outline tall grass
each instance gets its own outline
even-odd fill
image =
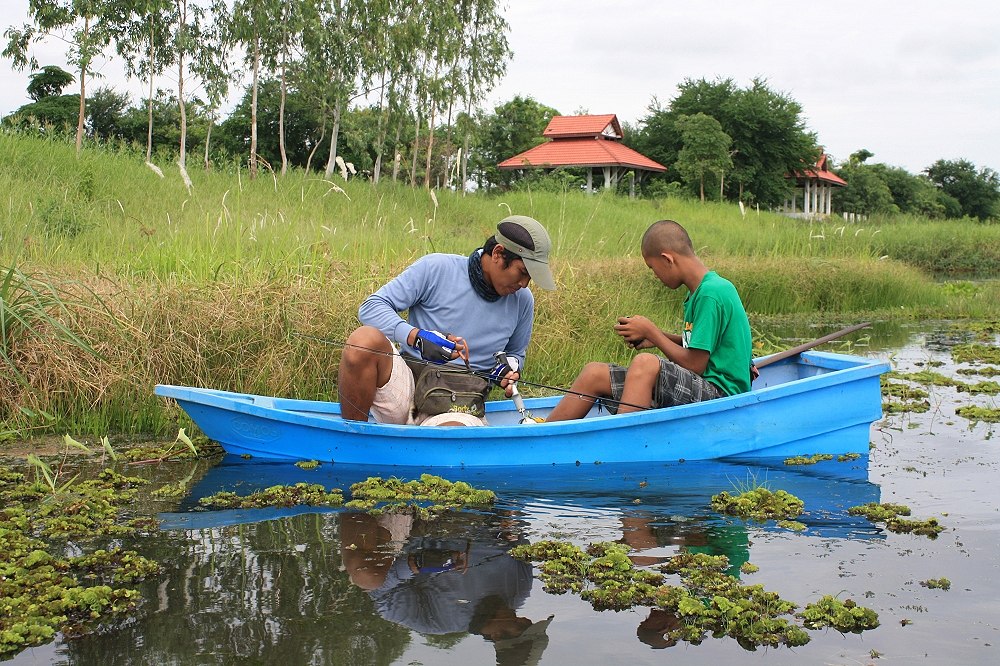
[[[112,150],[86,151],[77,161],[69,144],[0,133],[0,190],[7,194],[0,209],[0,263],[76,285],[81,307],[54,312],[47,332],[18,345],[17,365],[27,381],[0,395],[0,419],[15,428],[25,425],[20,407],[59,415],[63,429],[72,425],[92,431],[167,431],[174,417],[151,392],[155,383],[177,383],[300,397],[335,396],[338,349],[294,334],[343,339],[356,324],[357,307],[364,298],[417,257],[431,251],[467,254],[495,230],[495,222],[510,212],[535,216],[547,227],[554,240],[553,264],[560,291],[537,292],[536,323],[526,371],[539,383],[564,384],[591,358],[627,361],[629,355],[611,328],[616,316],[643,312],[674,328],[679,322],[681,295],[659,286],[638,256],[639,237],[653,220],[672,217],[687,226],[704,261],[737,284],[756,330],[764,331],[770,318],[786,315],[808,317],[997,316],[1000,290],[996,283],[971,284],[958,289],[935,282],[935,274],[984,274],[1000,267],[1000,227],[963,222],[871,221],[856,226],[838,222],[811,223],[725,205],[678,200],[631,200],[608,194],[514,192],[491,196],[426,191],[383,182],[380,186],[296,172],[279,179],[266,173],[251,181],[245,172],[189,171],[194,185],[189,194],[175,166],[160,164],[166,176],[159,179],[136,155]],[[64,325],[99,353],[90,355],[55,333]]]

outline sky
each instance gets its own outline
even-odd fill
[[[654,97],[665,107],[685,79],[731,78],[743,88],[755,77],[765,79],[771,89],[788,95],[801,105],[806,126],[836,162],[863,148],[875,153],[872,162],[882,162],[918,173],[938,159],[965,159],[1000,172],[1000,4],[992,0],[909,0],[842,0],[824,3],[778,0],[713,0],[709,2],[679,2],[675,0],[508,0],[505,12],[513,54],[505,75],[483,104],[489,110],[517,95],[528,96],[563,113],[613,113],[631,125],[643,120]],[[14,71],[10,60],[0,58],[0,116],[30,101],[25,92],[29,71]],[[145,84],[126,80],[117,61],[106,60],[97,64],[105,78],[97,82],[140,97]],[[32,48],[40,63],[66,67],[65,44],[52,39]],[[28,0],[0,0],[0,29],[26,20]]]

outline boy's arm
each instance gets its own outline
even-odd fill
[[[620,317],[615,328],[616,333],[624,337],[627,343],[637,348],[649,348],[654,346],[660,350],[667,359],[679,365],[700,375],[704,373],[707,367],[710,355],[708,351],[694,348],[685,348],[682,344],[681,336],[667,333],[657,328],[648,318],[640,316]]]

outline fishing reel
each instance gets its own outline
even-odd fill
[[[510,386],[512,390],[511,398],[520,416],[519,424],[536,424],[537,422],[530,414],[525,407],[523,400],[517,388],[516,382],[511,382]],[[494,352],[494,357],[498,367],[506,366],[510,372],[518,372],[519,366],[519,360],[515,357],[509,356],[503,351]],[[507,373],[501,373],[498,382],[501,377]]]

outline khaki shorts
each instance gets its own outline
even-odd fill
[[[413,417],[413,404],[415,385],[413,374],[393,344],[392,368],[389,380],[381,387],[377,388],[370,411],[375,420],[380,423],[404,425],[409,424],[434,426],[443,422],[452,421],[468,426],[486,425],[486,421],[471,415],[459,412],[442,414],[429,417],[419,414]]]

